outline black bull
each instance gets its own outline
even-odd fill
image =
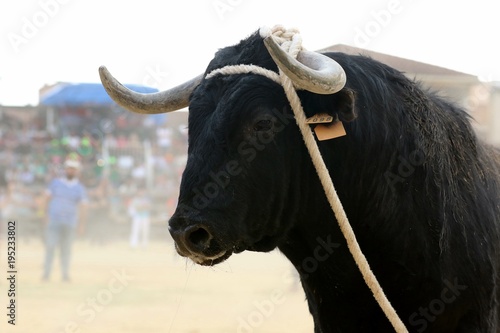
[[[338,117],[345,125],[346,136],[318,143],[324,159],[361,247],[393,306],[411,332],[498,332],[500,290],[499,285],[500,165],[497,151],[478,140],[465,111],[428,91],[396,70],[369,58],[328,52],[346,71],[347,83],[337,94],[320,95],[305,91],[298,91],[307,117],[323,112]],[[201,81],[191,95],[189,103],[189,137],[188,162],[182,178],[178,208],[168,223],[178,252],[202,265],[214,265],[243,250],[268,251],[279,248],[299,271],[317,332],[391,332],[392,328],[365,284],[349,252],[321,186],[281,86],[259,75],[220,75]],[[206,72],[232,64],[253,64],[277,71],[277,67],[269,55],[259,35],[255,34],[237,45],[220,50],[209,65]]]

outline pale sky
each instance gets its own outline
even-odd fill
[[[500,15],[495,1],[477,0],[472,2],[443,0],[407,0],[343,1],[321,0],[297,1],[247,0],[199,0],[185,1],[147,0],[133,1],[87,0],[24,0],[20,1],[1,1],[0,9],[0,105],[36,105],[38,101],[38,89],[44,85],[60,81],[75,82],[99,82],[97,70],[100,65],[106,65],[121,82],[147,85],[165,89],[182,82],[204,71],[217,49],[236,43],[262,26],[283,25],[297,28],[302,32],[304,48],[314,50],[341,43],[424,62],[476,75],[482,79],[500,81]]]

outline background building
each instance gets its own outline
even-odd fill
[[[433,65],[376,52],[342,44],[338,44],[319,50],[322,52],[341,52],[354,55],[365,55],[386,64],[399,70],[409,77],[423,83],[423,85],[465,108],[473,118],[473,125],[478,135],[486,141],[498,146],[500,146],[500,83],[488,82],[481,82],[478,77],[468,74]]]

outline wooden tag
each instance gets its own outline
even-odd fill
[[[325,113],[321,113],[323,114],[317,114],[311,117],[306,119],[306,124],[316,124],[329,123],[333,122],[334,118],[334,117]]]
[[[318,124],[318,125],[314,127],[314,130],[318,139],[318,140],[323,141],[347,135],[346,134],[345,129],[342,122],[338,120],[337,120],[331,124]]]

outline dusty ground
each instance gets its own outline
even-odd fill
[[[41,241],[34,239],[29,240],[18,239],[17,252],[18,271],[17,300],[17,317],[15,326],[7,324],[7,296],[5,242],[2,236],[0,263],[1,268],[0,291],[1,313],[0,332],[31,333],[129,333],[154,333],[159,332],[206,333],[295,332],[313,332],[312,320],[308,312],[303,292],[289,263],[280,253],[243,253],[232,257],[226,262],[211,268],[196,266],[175,254],[171,243],[153,243],[146,249],[131,250],[125,242],[111,243],[104,246],[92,245],[84,241],[77,241],[74,250],[71,283],[61,283],[57,260],[51,281],[40,281],[44,251]]]

